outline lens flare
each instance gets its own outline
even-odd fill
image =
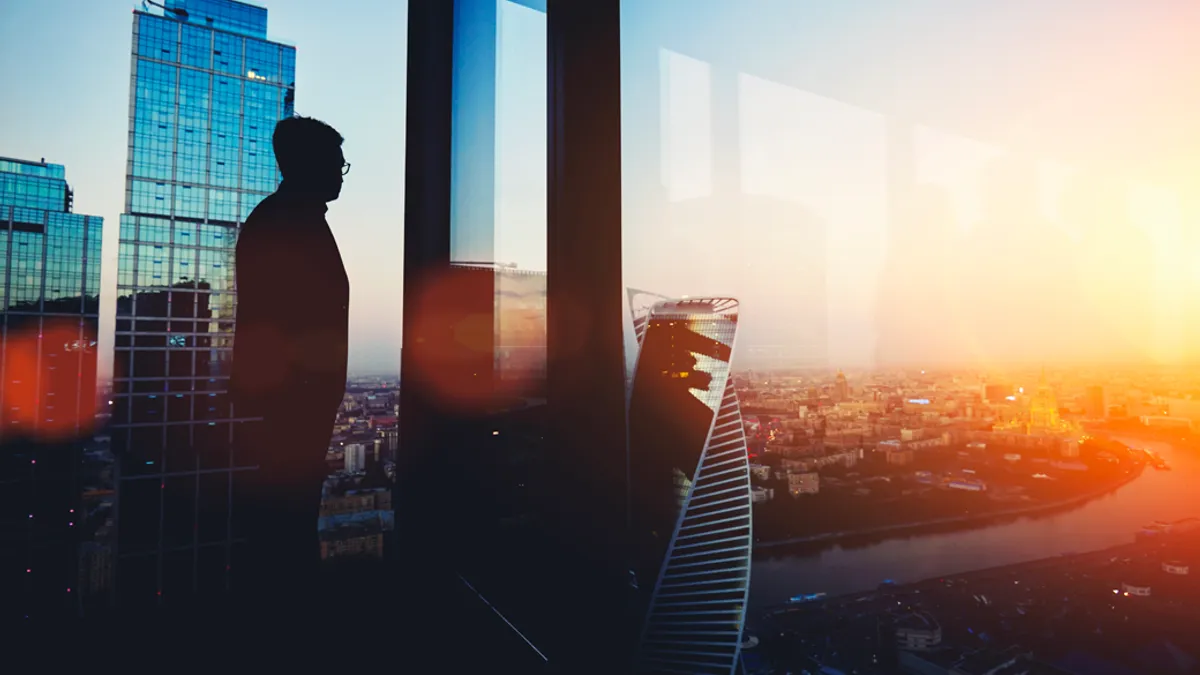
[[[90,330],[71,320],[54,321],[47,319],[40,330],[35,326],[11,331],[5,340],[6,376],[3,385],[8,431],[45,441],[62,441],[85,436],[93,429],[97,411],[95,385],[96,363],[96,340]]]

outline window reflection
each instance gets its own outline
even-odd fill
[[[628,287],[675,295],[733,295],[742,302],[735,362],[741,394],[763,412],[746,421],[763,468],[756,482],[756,537],[782,526],[837,529],[822,512],[861,513],[885,502],[893,512],[912,506],[910,487],[888,489],[877,477],[903,480],[904,450],[873,466],[877,443],[912,444],[920,432],[958,444],[966,430],[1002,444],[991,424],[1010,429],[1049,406],[1069,425],[1110,413],[1103,401],[1083,410],[1085,391],[1122,391],[1132,410],[1147,410],[1196,386],[1186,365],[1196,358],[1195,205],[1191,158],[1197,145],[1184,54],[1195,55],[1175,22],[1191,24],[1192,16],[1157,5],[1122,11],[1119,21],[1075,8],[924,2],[875,8],[871,16],[842,7],[760,0],[751,3],[666,1],[622,4],[622,140],[624,273]],[[870,542],[860,550],[827,545],[819,557],[756,552],[750,614],[801,592],[867,590],[900,571],[913,577],[1039,557],[1045,552],[1022,543],[1036,537],[1088,546],[1079,531],[1103,529],[1112,543],[1129,537],[1110,517],[1083,508],[1052,523],[972,530],[959,537]],[[978,384],[1015,381],[1010,407],[989,405]],[[820,664],[794,661],[789,668],[860,667],[831,657],[828,648]],[[1123,503],[1143,515],[1162,504],[1143,496]],[[853,452],[855,468],[809,470]],[[987,554],[960,557],[946,552],[966,541]],[[1037,368],[1045,365],[1051,384],[1038,385]],[[1020,442],[1058,444],[1032,433]],[[1060,450],[1077,457],[1076,438]],[[1149,33],[1164,41],[1147,49]],[[1056,404],[1038,393],[1053,388]]]

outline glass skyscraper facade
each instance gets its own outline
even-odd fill
[[[240,471],[230,445],[235,425],[226,398],[235,318],[234,251],[240,224],[281,181],[270,141],[276,122],[293,114],[296,48],[267,39],[267,9],[231,0],[167,0],[165,12],[133,12],[129,139],[125,204],[120,226],[114,370],[113,449],[118,458],[116,594],[123,606],[165,603],[202,591],[226,587],[238,528],[228,506]]]
[[[638,301],[649,294],[631,292],[635,337],[639,346],[630,405],[629,487],[633,577],[644,621],[637,646],[636,671],[644,673],[692,672],[732,674],[738,663],[750,578],[752,523],[749,465],[739,404],[731,373],[731,360],[738,323],[738,301],[727,298],[661,300],[644,310]]]
[[[78,522],[80,444],[91,432],[96,410],[96,347],[102,218],[72,213],[72,194],[62,165],[0,157],[0,324],[4,333],[0,348],[0,497],[0,609],[4,620],[68,611],[73,603],[75,535]]]

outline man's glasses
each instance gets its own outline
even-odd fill
[[[347,175],[350,169],[351,165],[349,162],[345,162],[342,167],[341,172],[343,176]]]

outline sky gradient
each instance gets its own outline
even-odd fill
[[[268,36],[297,46],[297,113],[326,120],[343,132],[346,157],[353,165],[340,199],[331,206],[328,216],[351,279],[351,372],[398,372],[402,298],[402,245],[407,2],[371,1],[333,3],[303,0],[268,2]],[[127,0],[16,0],[0,5],[0,81],[5,82],[6,106],[0,106],[0,155],[64,164],[75,195],[75,212],[103,216],[105,224],[100,331],[101,373],[111,372],[119,214],[123,211],[128,128],[132,13],[141,3]]]
[[[1200,320],[1200,238],[1195,237],[1200,190],[1200,55],[1192,39],[1200,27],[1200,5],[1182,0],[1065,0],[857,2],[820,5],[783,0],[654,0],[622,4],[622,93],[625,277],[629,286],[672,295],[737,295],[743,303],[739,347],[786,345],[822,366],[983,363],[1052,359],[1176,361],[1200,355],[1188,335]],[[400,359],[406,2],[279,0],[269,3],[268,35],[297,45],[297,112],[326,120],[342,131],[352,171],[329,216],[351,279],[351,371],[396,371]],[[129,83],[131,10],[139,3],[122,0],[13,0],[0,7],[0,74],[6,87],[6,105],[0,108],[0,154],[65,164],[77,211],[106,218],[101,330],[102,369],[111,359],[117,225],[123,202]],[[537,11],[501,0],[497,16],[495,261],[545,270],[545,18]]]

